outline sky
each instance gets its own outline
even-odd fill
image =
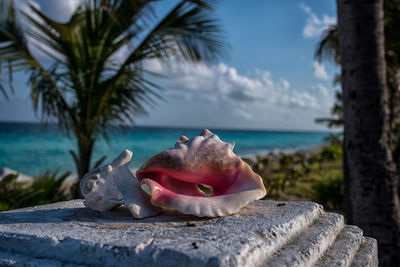
[[[180,127],[251,129],[314,130],[326,130],[326,126],[315,124],[315,118],[329,116],[336,88],[332,85],[333,76],[341,70],[329,62],[318,63],[314,57],[315,48],[324,29],[336,22],[336,8],[334,0],[305,0],[301,1],[285,0],[280,1],[266,0],[243,1],[239,0],[218,0],[215,12],[224,31],[224,35],[229,46],[226,57],[220,61],[209,64],[189,63],[171,59],[167,66],[156,61],[146,62],[146,68],[170,77],[156,81],[165,89],[161,92],[163,100],[156,100],[157,104],[153,107],[147,107],[148,115],[136,117],[137,125]],[[8,101],[0,93],[0,121],[40,122],[40,115],[35,115],[29,97],[29,89],[26,84],[27,74],[21,73],[14,77],[14,93]],[[30,0],[34,4],[50,16],[61,21],[67,21],[70,15],[79,4],[81,0]],[[161,1],[156,7],[156,12],[160,17],[168,11],[176,1]],[[27,0],[14,0],[18,8],[29,11],[26,5]]]

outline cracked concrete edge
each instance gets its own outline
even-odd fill
[[[354,267],[378,267],[379,263],[378,262],[378,247],[376,239],[371,238],[367,237],[364,237],[359,249],[356,255],[355,256],[351,266]]]
[[[350,225],[346,225],[343,229],[339,234],[330,248],[317,263],[316,266],[320,267],[327,266],[349,266],[352,262],[358,251],[363,240],[363,232],[359,227]]]
[[[312,225],[311,225],[290,242],[284,246],[281,250],[277,251],[272,258],[265,263],[266,266],[313,266],[331,246],[337,236],[344,226],[344,220],[342,215],[331,213],[326,213],[314,221]]]

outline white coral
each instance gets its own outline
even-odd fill
[[[85,198],[84,205],[98,211],[106,211],[120,205],[125,205],[130,211],[134,217],[139,219],[152,216],[158,214],[161,210],[151,204],[149,198],[140,189],[139,183],[130,170],[129,171],[128,165],[132,157],[132,152],[128,150],[124,150],[112,163],[96,169],[85,175],[80,184],[82,194]]]

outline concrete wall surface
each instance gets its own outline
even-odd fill
[[[171,212],[141,220],[134,220],[124,206],[102,213],[84,207],[81,199],[51,204],[0,213],[0,266],[175,266],[357,266],[378,266],[376,240],[364,237],[361,228],[344,224],[343,216],[325,212],[319,204],[308,202],[255,201],[241,210],[240,214],[219,218],[199,218],[183,215],[178,215]]]

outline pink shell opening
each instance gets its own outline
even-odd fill
[[[208,131],[208,135],[201,135],[190,140],[181,138],[173,149],[162,152],[152,158],[135,173],[141,184],[143,190],[151,196],[151,202],[156,206],[179,211],[186,214],[192,214],[201,217],[205,216],[210,217],[223,216],[235,213],[250,202],[265,196],[266,191],[260,176],[254,173],[248,165],[232,152],[233,144],[223,142],[215,135]],[[204,185],[212,190],[210,196],[198,188],[198,184]]]

